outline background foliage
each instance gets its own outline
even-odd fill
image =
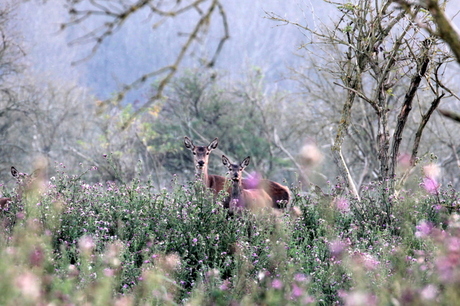
[[[0,171],[1,194],[12,199],[0,212],[0,272],[0,304],[51,304],[137,305],[141,304],[234,305],[413,305],[452,304],[458,301],[460,251],[457,125],[433,111],[438,105],[454,110],[458,107],[457,65],[436,29],[431,9],[389,1],[322,2],[313,6],[279,4],[274,10],[263,10],[262,1],[255,1],[249,11],[237,1],[67,1],[64,7],[47,1],[5,1],[0,4]],[[289,186],[293,197],[287,210],[232,216],[195,181],[193,159],[183,145],[184,136],[190,136],[197,145],[205,145],[218,136],[219,146],[211,156],[209,173],[224,174],[219,157],[223,153],[235,161],[251,155],[251,171]],[[46,25],[63,31],[51,39],[31,40],[46,33],[20,21],[31,12]],[[41,175],[30,185],[15,185],[8,172],[12,164],[25,173],[40,167]],[[418,127],[425,127],[416,155],[414,149]],[[70,70],[70,57],[82,65]],[[293,12],[301,13],[302,21],[290,17]],[[250,12],[264,15],[263,23]],[[70,42],[72,49],[61,47]]]

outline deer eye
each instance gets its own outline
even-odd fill
[[[193,155],[196,155],[196,152],[193,152]]]

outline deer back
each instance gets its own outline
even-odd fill
[[[243,189],[263,189],[269,195],[272,200],[272,207],[279,209],[285,208],[290,201],[290,192],[288,187],[282,185],[276,182],[269,180],[263,179],[258,182],[257,186],[253,186],[252,180],[247,179],[243,179],[242,182]]]

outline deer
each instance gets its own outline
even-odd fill
[[[196,176],[203,181],[204,185],[214,191],[215,195],[218,195],[220,191],[224,189],[225,181],[226,181],[225,177],[217,175],[208,174],[208,170],[209,156],[212,150],[216,149],[218,145],[218,138],[216,138],[212,141],[206,146],[195,146],[190,138],[184,136],[184,143],[186,148],[192,152],[194,157],[195,171]]]
[[[12,176],[16,179],[18,185],[17,187],[16,194],[17,192],[16,198],[18,201],[22,200],[22,196],[25,191],[27,191],[27,190],[36,177],[37,175],[38,169],[33,172],[29,175],[30,174],[20,173],[13,165],[11,168],[11,172]],[[2,210],[8,206],[14,199],[15,198],[9,197],[3,197],[1,198],[0,199],[0,209],[3,209]]]
[[[216,195],[222,190],[224,189],[226,180],[225,177],[218,175],[208,174],[208,167],[209,155],[212,150],[216,149],[219,142],[217,137],[206,146],[195,146],[192,140],[185,135],[184,140],[185,147],[193,152],[193,158],[195,166],[196,175],[202,179],[205,186],[212,189]],[[272,199],[273,207],[280,209],[286,207],[290,200],[289,188],[273,181],[264,179],[260,180],[256,186],[254,186],[253,180],[243,179],[243,188],[246,189],[263,188]]]
[[[225,188],[226,178],[222,176],[216,175],[208,174],[208,163],[210,152],[218,147],[218,138],[215,138],[208,146],[195,146],[190,138],[184,136],[184,141],[185,147],[193,153],[194,157],[194,162],[197,176],[202,179],[205,186],[212,189],[216,195]],[[290,200],[290,192],[288,188],[274,181],[263,179],[259,181],[257,186],[254,185],[252,180],[242,179],[243,189],[258,189],[263,188],[269,195],[272,199],[272,206],[279,209],[286,207]]]
[[[250,156],[246,157],[240,164],[232,164],[226,155],[222,155],[222,164],[227,167],[229,171],[229,179],[231,182],[231,190],[228,201],[229,205],[228,209],[232,212],[239,212],[245,209],[249,209],[253,211],[257,211],[264,208],[272,208],[272,199],[264,189],[244,189],[243,184],[242,174],[244,170],[250,163]]]

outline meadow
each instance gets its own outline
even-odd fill
[[[68,175],[64,164],[56,164],[56,175],[46,180],[37,180],[26,189],[20,199],[14,198],[16,190],[3,187],[2,194],[13,197],[12,203],[1,212],[0,259],[0,305],[297,305],[453,305],[460,300],[460,223],[458,192],[449,186],[430,186],[422,177],[416,190],[402,192],[386,201],[380,199],[385,190],[380,183],[369,184],[363,191],[360,201],[346,195],[338,183],[323,192],[301,192],[291,185],[292,201],[287,209],[278,211],[264,210],[255,214],[246,211],[239,215],[231,215],[221,206],[222,196],[216,199],[197,182],[180,184],[172,177],[171,188],[159,188],[150,182],[135,179],[127,184],[113,183],[88,183],[84,180],[86,169],[79,175]]]

